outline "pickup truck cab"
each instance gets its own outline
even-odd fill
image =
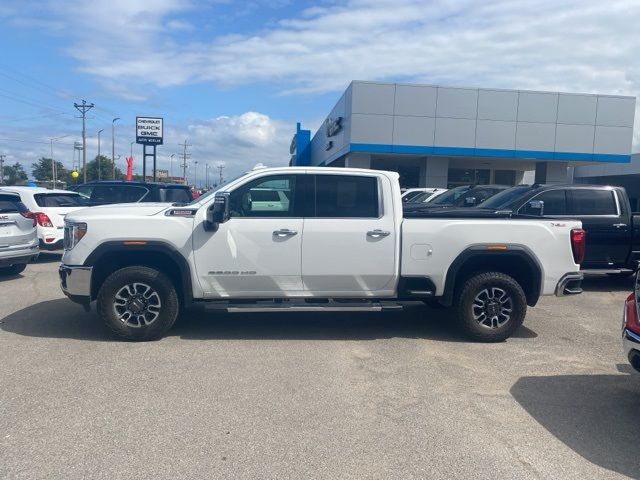
[[[136,341],[161,337],[172,326],[180,310],[198,304],[234,312],[263,311],[378,311],[388,308],[399,308],[407,301],[435,302],[452,308],[456,322],[467,336],[478,341],[500,341],[508,338],[522,323],[528,306],[534,306],[541,295],[581,293],[580,254],[583,238],[580,222],[491,217],[479,218],[404,218],[397,172],[338,168],[286,167],[273,169],[259,168],[188,204],[134,204],[93,207],[68,215],[65,228],[65,251],[60,268],[61,287],[66,295],[87,308],[96,299],[99,316],[119,336]],[[266,190],[278,191],[280,206],[265,207],[262,200],[253,201],[256,191],[262,199]]]
[[[586,233],[585,257],[581,266],[583,270],[592,272],[631,275],[636,270],[640,255],[640,215],[634,215],[631,211],[629,200],[624,188],[620,187],[581,184],[568,185],[522,185],[514,187],[491,198],[476,208],[502,211],[509,210],[518,215],[537,216],[543,218],[568,218],[580,220]]]

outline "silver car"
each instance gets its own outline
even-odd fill
[[[20,200],[18,195],[10,193],[0,193],[0,274],[7,275],[14,275],[24,271],[27,263],[36,259],[39,253],[36,225],[36,218]]]

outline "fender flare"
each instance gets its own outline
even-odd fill
[[[159,241],[151,241],[141,240],[139,244],[125,244],[124,241],[108,241],[101,244],[93,250],[89,256],[84,261],[83,266],[95,267],[105,255],[115,253],[124,253],[128,254],[136,252],[141,254],[148,253],[154,253],[168,256],[178,267],[180,274],[180,279],[183,303],[186,307],[193,303],[193,296],[191,272],[188,262],[180,252],[173,246],[167,242]]]
[[[527,246],[514,244],[506,244],[504,249],[491,249],[489,245],[483,244],[470,246],[460,253],[452,263],[446,273],[442,303],[448,306],[452,306],[458,275],[467,262],[476,258],[497,258],[501,259],[510,258],[517,258],[523,260],[529,268],[533,278],[533,288],[531,292],[527,292],[527,302],[531,307],[537,303],[542,291],[543,268],[535,255]]]

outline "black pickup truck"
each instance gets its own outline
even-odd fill
[[[628,197],[623,187],[574,184],[572,185],[519,185],[499,193],[477,206],[474,210],[488,210],[514,216],[553,218],[568,218],[581,220],[586,234],[586,250],[582,270],[624,275],[630,275],[636,270],[640,259],[640,215],[632,214]]]

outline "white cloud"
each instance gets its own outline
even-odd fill
[[[250,169],[258,163],[263,163],[268,166],[287,166],[289,159],[288,148],[292,132],[290,123],[256,112],[247,112],[240,115],[221,116],[216,118],[196,120],[183,127],[165,128],[164,145],[157,147],[157,168],[171,170],[176,177],[183,173],[180,167],[183,149],[178,145],[186,140],[191,146],[187,151],[190,155],[188,162],[188,178],[193,181],[196,171],[196,160],[199,184],[205,181],[205,165],[209,164],[211,182],[217,164],[225,164],[224,176],[228,179]],[[6,155],[6,164],[22,163],[27,172],[31,173],[31,166],[39,157],[50,157],[50,137],[43,137],[37,129],[7,127],[2,133],[0,154]],[[70,135],[52,144],[54,157],[69,169],[74,165],[73,141],[81,141],[76,126],[70,125],[66,129],[52,130],[51,137]],[[125,157],[130,154],[131,148],[128,136],[124,133],[133,131],[134,125],[118,124],[115,151],[120,158],[115,162],[121,170],[125,171]],[[133,145],[135,173],[142,173],[142,145]],[[87,161],[97,156],[97,136],[87,137]],[[102,155],[111,156],[111,140],[109,131],[102,136],[101,151]],[[151,172],[152,166],[150,162],[147,166],[147,172]],[[76,165],[79,159],[75,156]]]
[[[260,29],[204,39],[197,30],[173,30],[165,26],[186,24],[186,17],[197,27],[202,10],[198,3],[185,0],[160,0],[152,4],[125,0],[98,2],[76,1],[52,4],[56,23],[79,17],[84,19],[82,26],[74,22],[65,32],[73,37],[68,52],[79,61],[83,72],[96,76],[114,93],[135,100],[144,97],[149,86],[159,88],[208,82],[223,87],[262,84],[279,87],[282,93],[311,94],[343,90],[350,80],[392,80],[455,85],[640,95],[640,72],[637,57],[640,41],[635,20],[640,17],[640,2],[633,0],[606,2],[599,0],[487,0],[482,2],[467,0],[350,0],[322,4]],[[640,128],[636,128],[636,145],[640,144]]]

